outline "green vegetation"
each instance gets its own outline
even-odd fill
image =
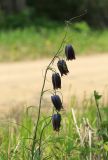
[[[44,21],[44,25],[42,24],[33,27],[23,28],[25,29],[18,28],[14,30],[1,30],[0,35],[0,61],[10,61],[27,60],[39,58],[42,58],[48,56],[52,56],[56,52],[56,48],[58,48],[63,37],[65,31],[63,25],[59,23],[47,22]],[[98,53],[108,52],[108,43],[107,45],[108,39],[108,30],[94,30],[90,28],[89,27],[85,22],[80,22],[82,23],[77,23],[73,24],[70,26],[70,30],[68,34],[68,38],[65,43],[71,43],[75,49],[77,55],[91,54]]]
[[[66,20],[75,16],[81,14],[87,10],[87,14],[80,19],[82,22],[83,20],[85,21],[91,26],[99,28],[103,28],[108,26],[108,4],[107,0],[82,0],[60,0],[55,2],[55,0],[43,0],[40,4],[40,0],[35,1],[33,0],[7,0],[1,0],[0,3],[0,28],[2,28],[4,27],[8,29],[11,25],[11,28],[17,27],[21,27],[35,24],[35,22],[38,18],[39,17],[44,17],[52,20],[61,21]]]
[[[70,27],[68,26],[71,21],[66,22],[67,27],[65,32],[63,25],[56,24],[51,27],[52,24],[48,24],[43,27],[38,26],[29,28],[6,31],[6,30],[1,32],[0,40],[1,50],[1,60],[9,61],[16,60],[31,59],[48,56],[53,56],[52,60],[49,63],[45,70],[40,96],[38,107],[34,106],[30,106],[23,111],[14,110],[10,113],[8,117],[1,121],[0,126],[0,160],[48,160],[46,159],[55,160],[96,160],[100,159],[104,160],[108,159],[108,103],[106,106],[100,103],[102,96],[96,91],[94,91],[94,95],[89,99],[84,99],[83,103],[78,106],[76,100],[77,100],[74,96],[66,112],[62,106],[62,100],[57,93],[63,94],[57,89],[61,89],[61,78],[59,74],[56,70],[54,66],[55,59],[59,59],[57,65],[60,73],[65,75],[69,72],[65,61],[60,59],[60,56],[65,56],[69,60],[75,59],[74,50],[72,49],[75,48],[76,53],[81,54],[91,54],[91,52],[104,52],[108,50],[106,42],[107,41],[103,42],[104,38],[102,37],[107,37],[108,31],[94,31],[89,28],[86,23],[80,23],[72,24]],[[51,97],[52,105],[48,104],[49,108],[45,108],[46,104],[42,103],[43,97],[45,92],[49,92],[52,96]],[[46,88],[47,71],[52,71],[52,78],[53,90],[47,89]],[[59,48],[56,52],[55,48]],[[69,44],[72,43],[73,47]],[[65,55],[64,52],[64,47],[65,49]],[[62,51],[63,55],[61,55]]]
[[[102,118],[102,122],[100,126],[100,124],[94,97],[93,96],[89,99],[84,99],[82,104],[78,105],[75,97],[73,97],[70,106],[69,110],[62,112],[62,121],[61,128],[59,133],[54,132],[51,123],[44,129],[42,140],[42,160],[48,159],[53,160],[79,160],[89,158],[93,159],[104,153],[108,154],[108,125],[107,127],[108,121],[108,105],[106,106],[101,103],[99,106]],[[30,154],[33,133],[32,133],[37,115],[37,107],[31,107],[25,111],[21,111],[19,115],[19,110],[13,110],[7,119],[8,120],[2,120],[0,124],[0,160],[5,160],[9,159],[14,160],[30,160],[29,152]],[[39,126],[38,134],[40,134],[47,122],[49,124],[52,107],[48,113],[46,118],[46,113],[42,114]],[[77,125],[80,130],[81,137],[83,140],[83,145],[81,145],[81,141],[74,121],[72,111],[72,107],[77,121]],[[100,100],[101,96],[96,93],[95,97],[98,103]],[[36,154],[38,154],[38,146],[36,149]],[[91,139],[90,137],[91,134]]]

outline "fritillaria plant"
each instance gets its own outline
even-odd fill
[[[41,146],[43,130],[51,123],[46,124],[44,128],[43,128],[41,132],[40,137],[37,137],[37,133],[39,125],[40,120],[40,116],[42,104],[42,100],[43,96],[46,91],[45,89],[46,81],[47,74],[49,70],[52,71],[52,79],[53,95],[51,95],[51,101],[54,107],[53,109],[53,113],[51,117],[50,122],[52,121],[52,126],[53,130],[58,132],[60,130],[61,122],[61,116],[60,112],[63,108],[63,103],[59,95],[57,94],[58,92],[57,90],[59,89],[60,90],[62,86],[61,81],[62,76],[67,75],[69,72],[66,62],[68,60],[75,60],[75,53],[72,45],[70,44],[66,44],[66,40],[68,31],[69,25],[73,19],[78,18],[86,14],[84,12],[82,15],[75,17],[66,22],[66,31],[63,39],[58,50],[55,54],[54,56],[46,68],[44,76],[43,83],[41,91],[39,103],[38,110],[38,115],[34,130],[33,135],[33,142],[31,146],[31,160],[32,160],[36,159],[36,156],[37,150],[36,148],[38,148],[38,157],[40,158],[37,158],[38,159],[40,160],[41,158],[42,151],[41,150]],[[57,63],[58,70],[57,71],[52,67],[56,59],[59,59]],[[60,55],[60,53],[64,50],[65,59],[61,58]],[[65,45],[65,49],[64,47]]]
[[[51,100],[54,107],[54,112],[56,112],[57,113],[53,113],[51,120],[52,122],[53,130],[58,132],[60,130],[61,122],[61,114],[59,113],[63,107],[62,101],[59,95],[57,94],[56,94],[58,89],[61,89],[61,79],[63,75],[67,75],[69,72],[66,62],[64,59],[60,59],[60,57],[59,55],[63,46],[63,45],[65,42],[66,37],[67,35],[67,31],[65,35],[65,36],[58,51],[57,52],[47,67],[45,71],[44,79],[42,88],[40,98],[39,106],[38,117],[35,127],[33,140],[32,149],[32,160],[34,160],[35,148],[37,137],[37,133],[40,117],[41,107],[42,99],[44,92],[45,85],[46,81],[46,78],[48,70],[51,70],[51,67],[55,60],[59,56],[59,59],[57,63],[58,70],[56,73],[56,71],[52,73],[52,84],[54,92],[55,93],[51,96]],[[64,50],[65,54],[67,60],[71,60],[75,59],[75,53],[73,48],[72,45],[69,44],[68,46],[67,44]],[[39,156],[41,156],[41,147],[42,133],[40,138],[39,145]],[[60,74],[58,72],[59,70]]]
[[[61,116],[60,112],[63,108],[63,106],[62,101],[60,97],[57,93],[58,88],[60,90],[62,86],[61,85],[61,79],[63,75],[67,75],[69,72],[66,62],[64,59],[60,59],[60,57],[59,55],[62,47],[64,43],[66,38],[67,32],[66,32],[65,36],[58,51],[55,55],[52,60],[47,67],[45,72],[43,84],[41,92],[40,100],[39,104],[39,108],[38,117],[35,127],[33,140],[32,149],[32,160],[34,160],[35,148],[37,137],[37,133],[40,117],[41,106],[43,94],[44,94],[44,90],[45,86],[46,78],[48,70],[51,70],[53,72],[52,75],[52,79],[53,95],[51,95],[51,101],[54,107],[53,111],[54,111],[51,119],[52,123],[53,130],[58,132],[60,130],[61,122]],[[73,48],[72,45],[69,44],[68,46],[67,44],[64,50],[65,54],[67,60],[71,60],[75,59],[75,53]],[[52,65],[58,56],[59,56],[59,59],[57,63],[58,71],[51,69]],[[41,156],[41,148],[42,134],[41,134],[39,142],[39,156]],[[60,75],[59,73],[60,71]]]

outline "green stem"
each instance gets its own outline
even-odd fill
[[[41,151],[41,146],[42,138],[44,130],[51,122],[51,119],[43,128],[40,135],[39,146],[39,154]]]
[[[96,98],[95,97],[95,101],[97,109],[98,115],[100,122],[102,122],[102,119],[100,111],[98,102]]]
[[[55,59],[61,51],[60,51],[65,41],[67,34],[67,29],[64,36],[64,37],[57,52],[54,57],[53,57],[51,61],[47,67],[45,71],[45,73],[42,87],[40,96],[38,113],[37,121],[35,126],[33,139],[32,148],[31,155],[32,153],[32,160],[34,159],[34,152],[36,143],[37,133],[38,126],[40,117],[41,107],[42,99],[45,85],[47,73],[51,64],[53,64],[53,63]],[[41,155],[41,151],[39,149],[39,157]],[[41,148],[40,145],[39,148]]]
[[[39,104],[39,107],[37,121],[35,127],[33,139],[32,150],[32,160],[33,160],[34,156],[34,152],[35,148],[36,140],[37,133],[38,125],[40,117],[41,105],[43,93],[46,79],[48,68],[47,66],[45,73],[44,80],[41,92]],[[39,152],[39,154],[40,154],[40,153]]]

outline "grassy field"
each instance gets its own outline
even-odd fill
[[[43,130],[41,147],[42,153],[42,158],[38,158],[38,140],[35,150],[35,160],[48,160],[46,159],[54,160],[81,160],[83,159],[94,160],[99,158],[99,155],[102,159],[107,160],[101,157],[108,156],[108,133],[107,135],[108,128],[107,123],[108,125],[108,104],[106,106],[99,102],[100,96],[99,98],[99,94],[96,98],[100,105],[99,107],[102,118],[102,122],[100,124],[99,118],[97,113],[97,109],[94,96],[89,99],[84,99],[82,104],[78,105],[74,98],[72,99],[69,110],[61,112],[62,118],[61,128],[59,133],[53,131],[52,125],[50,121],[52,113],[50,107],[49,112],[42,114],[38,130],[38,138]],[[30,160],[31,147],[34,125],[37,115],[37,109],[32,107],[26,110],[18,112],[18,110],[11,112],[7,119],[1,121],[0,126],[1,130],[0,131],[0,160],[9,160],[7,159],[16,160]],[[44,126],[48,123],[47,127]],[[76,123],[75,121],[76,118]]]
[[[59,89],[61,88],[61,77],[58,78],[59,74],[54,67],[54,63],[56,59],[60,58],[61,51],[68,43],[72,43],[74,47],[77,54],[92,54],[98,52],[104,53],[108,51],[107,41],[108,37],[108,31],[106,30],[101,31],[97,30],[92,30],[84,23],[77,23],[70,26],[68,34],[65,38],[65,43],[60,44],[64,36],[64,29],[62,25],[60,26],[56,24],[54,25],[47,25],[43,27],[38,26],[29,28],[6,31],[1,31],[0,36],[0,61],[12,61],[33,59],[48,56],[54,55],[52,59],[46,69],[43,78],[43,83],[40,96],[39,103],[39,108],[36,106],[29,106],[24,109],[19,110],[18,107],[10,112],[5,118],[0,119],[0,160],[68,160],[108,160],[108,104],[103,104],[104,100],[104,95],[102,96],[95,90],[91,97],[83,99],[82,102],[78,103],[77,99],[74,95],[66,108],[62,110],[62,105],[63,99],[62,94]],[[52,105],[42,103],[43,97],[46,92],[51,94],[51,99],[52,95],[55,100],[55,104],[52,100]],[[46,88],[47,73],[49,70],[52,71],[52,78],[53,90]],[[68,70],[64,60],[64,65],[61,66],[62,72],[63,74],[67,74]],[[58,116],[58,112],[61,117],[61,124],[59,119],[54,120],[54,115]],[[61,100],[56,97],[60,94]],[[66,57],[70,59],[69,56],[69,51]],[[56,52],[59,46],[60,46],[59,50],[56,54]],[[71,56],[73,56],[73,52],[71,52]],[[53,126],[52,123],[52,118],[53,120]],[[58,61],[60,64],[60,59]],[[60,126],[60,131],[58,131]],[[58,66],[59,72],[60,70]]]
[[[46,22],[46,24],[39,26],[35,26],[27,28],[21,29],[20,28],[15,30],[1,30],[0,33],[0,61],[10,61],[27,60],[39,58],[42,58],[48,56],[52,56],[57,50],[60,44],[65,32],[63,25],[61,24],[50,23]],[[71,25],[68,34],[68,38],[65,43],[70,43],[74,45],[75,50],[78,55],[90,54],[108,52],[108,43],[107,45],[108,39],[108,30],[94,30],[90,28],[89,27],[85,22],[80,22],[82,23],[76,23]]]

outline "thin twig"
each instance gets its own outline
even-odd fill
[[[78,133],[81,145],[82,146],[83,146],[83,142],[80,132],[79,128],[77,124],[76,118],[75,115],[73,107],[72,110],[72,114],[74,122],[77,132]]]

